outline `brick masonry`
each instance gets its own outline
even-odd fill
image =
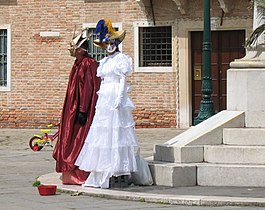
[[[152,12],[148,0],[141,0],[146,6],[144,10],[135,0],[115,0],[111,1],[93,0],[12,0],[0,1],[0,24],[10,24],[12,36],[11,63],[11,91],[0,91],[0,128],[29,128],[42,127],[51,122],[59,121],[69,75],[74,59],[70,57],[67,50],[74,26],[81,28],[83,23],[94,23],[105,17],[104,10],[111,12],[108,17],[114,22],[122,22],[123,28],[128,32],[123,44],[123,52],[134,58],[134,38],[133,21],[152,21]],[[177,69],[170,73],[135,73],[127,79],[135,88],[131,95],[136,107],[133,113],[137,127],[178,127],[177,104]],[[154,9],[156,21],[174,21],[180,18],[197,19],[203,17],[203,0],[199,0],[193,5],[186,5],[189,14],[183,17],[173,0],[154,0]],[[248,1],[238,0],[240,6],[232,5],[233,11],[230,15],[246,15],[245,7]],[[60,32],[60,37],[41,38],[39,33],[47,31]],[[221,10],[217,0],[213,6],[213,13],[219,14]]]

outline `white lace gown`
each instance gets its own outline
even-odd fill
[[[134,129],[135,124],[132,115],[132,111],[135,107],[127,92],[128,88],[126,88],[120,109],[114,109],[114,104],[119,92],[119,83],[121,75],[129,75],[132,71],[132,62],[130,57],[119,52],[116,53],[101,60],[96,74],[103,79],[98,94],[98,98],[95,115],[91,126],[83,147],[75,163],[81,170],[90,171],[90,174],[83,186],[88,186],[105,188],[109,188],[109,179],[111,176],[130,175],[130,172],[136,171],[137,169],[135,157],[135,148],[138,147],[138,143]]]

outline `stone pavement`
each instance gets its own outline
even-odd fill
[[[38,178],[42,184],[56,184],[58,187],[57,195],[77,195],[73,197],[83,196],[97,200],[100,197],[107,199],[113,199],[124,200],[128,203],[132,201],[141,201],[138,205],[149,205],[146,203],[154,203],[162,205],[167,204],[174,204],[192,206],[198,206],[194,209],[206,208],[206,206],[237,206],[241,209],[259,209],[265,205],[265,188],[229,187],[203,187],[199,186],[189,187],[140,186],[131,186],[127,188],[117,189],[101,189],[84,187],[73,185],[62,185],[59,178],[61,175],[54,172],[54,161],[51,156],[52,152],[52,148],[45,148],[38,152],[31,151],[28,146],[28,142],[31,136],[35,133],[39,133],[39,129],[0,129],[0,204],[0,209],[47,209],[52,208],[56,209],[75,209],[70,207],[72,204],[66,202],[72,200],[68,197],[39,196],[36,189],[32,187],[32,183]],[[152,154],[153,144],[160,144],[183,132],[182,130],[171,128],[169,129],[136,129],[136,133],[141,147],[141,152],[144,157],[148,157]],[[62,200],[63,204],[58,204],[57,200]],[[99,209],[116,209],[108,207]],[[45,197],[52,197],[55,199],[48,199]],[[59,208],[59,205],[64,205],[64,207]],[[130,209],[139,209],[131,207]],[[163,207],[169,209],[170,207]],[[160,209],[161,206],[156,208]],[[241,206],[247,206],[246,208]]]

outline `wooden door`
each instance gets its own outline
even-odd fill
[[[241,58],[245,56],[245,50],[243,45],[245,38],[245,30],[236,30],[234,31],[215,31],[211,32],[212,49],[211,60],[211,70],[213,86],[213,91],[212,98],[214,105],[215,113],[219,112],[226,109],[226,95],[227,71],[230,67],[229,66],[230,62],[238,58]],[[202,98],[201,93],[201,85],[203,77],[203,32],[191,32],[191,49],[192,57],[191,55],[192,67],[192,112],[193,120],[192,124],[194,124],[194,118],[198,115],[200,107],[200,103]]]

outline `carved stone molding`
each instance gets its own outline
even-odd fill
[[[177,7],[181,14],[187,14],[186,8],[186,4],[187,0],[172,0],[177,6]],[[150,6],[150,0],[136,0],[136,2],[140,5],[143,10],[146,10],[144,9],[148,6]]]
[[[229,11],[228,7],[229,9],[228,1],[226,0],[218,0],[219,3],[222,10],[226,13],[230,12]]]
[[[187,13],[186,10],[186,0],[173,0],[177,6],[179,11],[180,11],[181,14],[186,14]]]
[[[150,6],[150,0],[136,0],[136,1],[140,6],[142,10],[146,13],[147,12],[146,7],[149,6]]]
[[[141,7],[145,7],[150,6],[150,0],[136,0],[136,1]]]

